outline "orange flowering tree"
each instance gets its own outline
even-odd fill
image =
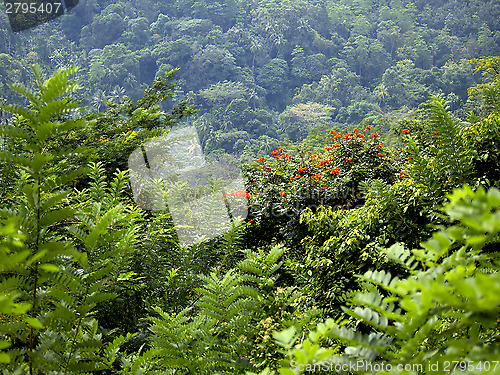
[[[391,167],[400,168],[392,182],[387,178],[385,184],[373,181],[367,190],[363,205],[353,210],[333,210],[329,207],[322,208],[315,212],[308,210],[301,213],[301,223],[306,224],[309,233],[301,242],[305,248],[305,257],[292,262],[291,267],[304,283],[304,291],[313,298],[317,305],[326,309],[332,317],[339,313],[346,291],[355,290],[360,287],[355,276],[371,269],[384,270],[396,275],[402,271],[390,265],[377,249],[397,243],[403,243],[413,248],[431,234],[432,226],[446,224],[437,209],[446,199],[453,189],[466,183],[490,186],[498,183],[499,170],[497,161],[500,147],[500,136],[498,116],[493,116],[471,123],[464,123],[448,111],[446,101],[438,96],[430,99],[423,107],[419,117],[413,121],[404,121],[397,130],[402,136],[402,144],[396,155],[390,156]],[[368,154],[364,160],[369,160],[374,155]],[[361,174],[361,178],[369,178],[369,174]],[[364,148],[358,151],[358,155],[363,152]],[[494,163],[484,163],[485,159]]]
[[[381,180],[387,183],[393,182],[398,178],[399,164],[379,139],[379,135],[371,125],[362,130],[355,129],[351,132],[343,134],[335,130],[330,131],[331,144],[325,148],[323,153],[317,154],[305,150],[292,152],[280,147],[267,157],[263,157],[244,171],[247,178],[247,189],[249,196],[249,220],[259,223],[266,234],[258,237],[266,241],[270,240],[269,236],[277,235],[282,239],[286,239],[291,247],[298,245],[295,236],[304,234],[299,223],[299,216],[303,209],[309,208],[314,212],[321,206],[331,206],[343,209],[353,208],[363,203],[363,194],[360,188],[361,181]]]

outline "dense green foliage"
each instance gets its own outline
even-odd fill
[[[500,56],[500,9],[495,1],[332,1],[303,0],[150,2],[91,0],[51,24],[20,34],[9,34],[4,17],[0,19],[0,139],[0,368],[4,374],[299,374],[321,369],[326,373],[342,373],[336,366],[364,362],[365,368],[348,366],[344,373],[498,373],[500,306]],[[217,193],[232,219],[220,235],[183,246],[170,210],[146,211],[133,197],[133,171],[126,170],[129,153],[162,136],[181,122],[196,125],[207,163],[198,173],[219,172],[220,179],[192,188],[186,180],[175,181],[179,199],[188,201],[216,193],[236,164],[244,176],[245,190]],[[229,207],[248,207],[248,216],[239,222]],[[184,228],[187,232],[203,219],[193,210]],[[415,367],[399,371],[398,363]]]
[[[449,370],[464,371],[470,373],[495,372],[494,368],[482,368],[485,363],[495,363],[499,353],[498,341],[499,287],[499,253],[491,251],[494,244],[498,245],[500,226],[500,189],[492,188],[486,193],[482,187],[475,192],[466,185],[462,190],[456,189],[449,197],[450,201],[443,210],[455,224],[433,233],[432,238],[422,243],[422,248],[410,251],[400,243],[379,251],[391,261],[409,272],[409,276],[400,279],[383,270],[371,270],[359,277],[363,283],[363,289],[354,293],[349,308],[344,308],[345,313],[352,319],[370,327],[372,332],[368,334],[361,333],[360,325],[353,329],[329,319],[319,325],[298,348],[292,348],[298,337],[294,327],[274,335],[277,340],[289,353],[289,359],[281,369],[279,374],[297,374],[312,369],[349,369],[353,373],[370,373],[384,368],[388,373],[431,373],[447,374]],[[328,339],[332,339],[339,344],[329,348],[320,348],[321,343]]]
[[[329,144],[316,154],[305,149],[307,142],[280,148],[246,166],[247,191],[225,195],[225,199],[243,199],[249,202],[249,218],[217,238],[180,247],[169,211],[147,212],[137,207],[130,196],[127,171],[117,170],[111,175],[101,162],[85,164],[92,144],[79,148],[65,148],[67,134],[99,135],[99,117],[88,116],[71,94],[79,87],[69,78],[77,72],[76,68],[60,69],[45,81],[38,65],[33,66],[36,90],[17,83],[10,87],[29,101],[29,106],[7,105],[2,109],[13,114],[13,121],[2,128],[4,140],[0,154],[6,189],[2,193],[0,291],[0,359],[6,373],[146,373],[199,374],[302,373],[315,366],[332,366],[353,363],[427,366],[431,363],[491,363],[498,357],[499,276],[500,184],[498,159],[500,144],[500,120],[497,103],[498,57],[472,60],[477,70],[492,76],[489,82],[470,88],[471,101],[466,122],[453,115],[443,96],[431,96],[414,118],[401,121],[397,128],[399,147],[389,147],[380,142],[382,126],[363,125],[348,132],[328,131]],[[146,123],[168,116],[157,104],[168,96],[152,87],[139,102],[128,123],[141,120],[140,130],[147,131]],[[190,111],[185,102],[170,112],[170,122]],[[372,372],[365,368],[357,368],[353,373]],[[121,139],[109,141],[117,148]],[[155,84],[170,88],[158,79]],[[113,123],[108,111],[103,116]],[[162,133],[154,124],[150,130]]]
[[[2,335],[9,337],[8,352],[3,355],[4,362],[14,365],[9,370],[20,369],[30,373],[51,372],[82,372],[112,368],[118,346],[126,340],[122,335],[106,343],[93,316],[100,305],[116,297],[115,290],[121,280],[126,281],[134,274],[127,272],[127,264],[135,245],[134,215],[116,201],[106,202],[97,192],[82,201],[86,209],[78,210],[76,204],[71,202],[74,195],[70,184],[85,171],[67,162],[76,149],[54,148],[53,139],[63,138],[73,129],[83,126],[83,120],[77,115],[78,103],[67,95],[76,89],[77,85],[68,79],[77,69],[59,70],[49,79],[44,81],[39,66],[34,66],[33,71],[39,91],[31,91],[21,84],[11,85],[12,89],[30,101],[29,109],[14,105],[3,107],[15,115],[16,122],[3,128],[2,133],[9,141],[0,154],[2,161],[17,166],[15,173],[17,189],[2,201],[1,218],[9,223],[5,232],[7,245],[3,251],[1,287],[4,295],[15,299],[8,304],[6,314],[2,316]],[[24,153],[11,153],[19,150],[19,144],[23,146]],[[15,240],[17,229],[21,231],[20,240]],[[114,186],[120,194],[120,183]]]
[[[247,161],[252,157],[268,155],[284,137],[299,142],[313,130],[325,124],[341,129],[349,125],[355,126],[364,119],[370,124],[380,121],[392,123],[432,95],[443,94],[454,111],[467,101],[467,88],[482,81],[481,76],[473,74],[466,60],[500,53],[500,8],[495,0],[466,2],[455,0],[428,2],[412,0],[369,0],[207,1],[179,0],[173,1],[93,0],[43,27],[14,34],[10,32],[6,15],[0,15],[0,97],[12,102],[16,98],[6,89],[13,76],[29,85],[28,64],[36,62],[51,72],[59,67],[81,65],[80,77],[88,83],[77,95],[86,105],[99,112],[105,109],[107,100],[130,103],[128,97],[138,101],[149,82],[178,67],[176,93],[180,101],[187,99],[198,106],[199,115],[190,118],[204,138],[204,147],[207,154],[232,153]]]

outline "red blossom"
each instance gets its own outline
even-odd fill
[[[431,132],[435,135],[438,134],[438,131],[433,131]]]
[[[405,134],[409,134],[410,132],[410,130],[408,129],[403,129],[402,133]]]
[[[262,162],[264,162],[266,159],[263,157],[262,157],[257,161]]]

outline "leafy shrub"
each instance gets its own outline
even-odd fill
[[[460,135],[464,124],[450,113],[448,103],[441,95],[431,97],[424,105],[417,120],[403,123],[407,128],[402,130],[406,146],[403,152],[407,160],[406,165],[402,167],[401,176],[413,178],[420,184],[425,187],[427,196],[431,204],[428,209],[432,210],[432,206],[439,207],[444,201],[445,195],[470,180],[473,170],[464,139]]]
[[[109,286],[118,280],[121,267],[132,249],[126,235],[114,231],[113,225],[120,220],[120,205],[103,210],[99,204],[94,204],[92,212],[86,215],[70,205],[72,194],[70,185],[85,169],[70,163],[70,156],[78,150],[59,147],[58,138],[65,139],[72,130],[84,125],[84,120],[78,116],[78,102],[68,96],[78,87],[70,78],[78,69],[59,69],[48,80],[44,80],[39,66],[32,66],[38,91],[32,91],[20,84],[12,85],[12,89],[26,98],[30,103],[29,107],[10,105],[2,108],[15,115],[15,123],[1,128],[6,138],[6,148],[0,152],[1,160],[10,164],[18,171],[19,192],[15,203],[0,209],[0,220],[6,224],[7,246],[2,246],[2,252],[7,253],[0,271],[0,289],[7,304],[2,317],[1,335],[4,349],[9,346],[4,341],[12,343],[7,353],[1,353],[5,363],[10,356],[11,363],[4,369],[6,373],[20,370],[30,374],[37,373],[66,372],[82,373],[113,368],[119,347],[129,336],[106,341],[94,316],[97,305],[116,297]],[[25,247],[10,239],[23,238]],[[18,153],[20,144],[24,150],[22,154]]]
[[[478,119],[470,126],[461,129],[460,136],[463,141],[467,151],[470,162],[474,168],[473,183],[483,185],[486,187],[491,186],[500,187],[500,117],[497,115],[491,115],[483,119]]]
[[[302,371],[298,367],[284,366],[279,370],[281,374],[302,374],[307,366],[324,361],[339,365],[360,361],[374,365],[391,364],[393,369],[384,373],[401,373],[395,370],[397,364],[423,366],[421,371],[426,372],[429,364],[439,363],[439,373],[445,373],[444,367],[448,362],[453,369],[453,361],[469,365],[474,364],[473,373],[482,371],[476,365],[490,361],[491,366],[498,359],[499,319],[500,265],[498,247],[500,240],[500,191],[493,187],[487,192],[481,187],[475,191],[464,185],[464,189],[457,189],[449,196],[450,202],[444,206],[443,210],[454,224],[435,232],[429,240],[423,243],[421,249],[410,251],[399,243],[381,252],[391,260],[403,267],[411,274],[401,279],[387,272],[375,270],[366,272],[360,279],[366,284],[350,301],[351,307],[343,309],[354,319],[371,327],[372,333],[365,334],[330,319],[318,325],[316,332],[310,334],[307,340],[293,348],[298,337],[294,328],[275,334],[277,341],[289,352],[289,363],[302,364]],[[328,348],[323,348],[319,345],[327,339],[334,340],[335,344]],[[352,372],[357,373],[372,373],[365,367]]]
[[[280,259],[285,250],[282,246],[275,246],[269,253],[245,251],[246,258],[237,264],[239,271],[230,270],[223,274],[214,269],[209,275],[199,275],[202,283],[191,306],[176,314],[165,312],[159,308],[154,308],[158,317],[150,317],[152,324],[150,328],[152,332],[151,348],[133,363],[130,369],[132,373],[140,368],[153,370],[189,372],[199,374],[229,373],[242,375],[246,370],[277,366],[279,358],[276,344],[272,339],[271,334],[273,330],[290,326],[294,322],[304,327],[311,321],[312,313],[299,309],[297,304],[302,294],[293,288],[280,288],[277,283],[283,263]]]
[[[342,312],[340,308],[347,292],[360,288],[356,276],[372,268],[391,270],[395,272],[402,272],[386,262],[376,249],[381,246],[387,246],[397,242],[403,242],[412,245],[416,245],[425,238],[427,220],[421,215],[421,211],[428,203],[421,197],[423,188],[415,185],[412,180],[407,179],[391,185],[386,185],[379,181],[375,181],[371,184],[363,205],[349,210],[321,206],[315,214],[310,210],[303,211],[300,220],[308,227],[309,233],[302,241],[305,246],[305,257],[292,262],[291,266],[304,282],[304,291],[308,294],[318,307],[325,309],[325,313],[330,316],[336,316]]]

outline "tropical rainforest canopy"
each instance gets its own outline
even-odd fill
[[[6,14],[0,14],[0,364],[3,374],[299,374],[312,372],[365,374],[500,373],[500,5],[499,1],[317,0],[215,0],[131,1],[83,0],[63,16],[32,29],[13,33]],[[197,139],[187,141],[174,163],[165,152],[150,158],[168,136],[183,128],[196,129]],[[144,155],[147,184],[130,164],[132,155]],[[178,167],[195,159],[204,161],[193,173]],[[203,219],[220,207],[227,220]],[[235,169],[242,178],[239,186],[233,182]],[[160,160],[169,177],[155,169]],[[169,205],[143,205],[160,199]],[[179,206],[184,222],[178,224]]]

